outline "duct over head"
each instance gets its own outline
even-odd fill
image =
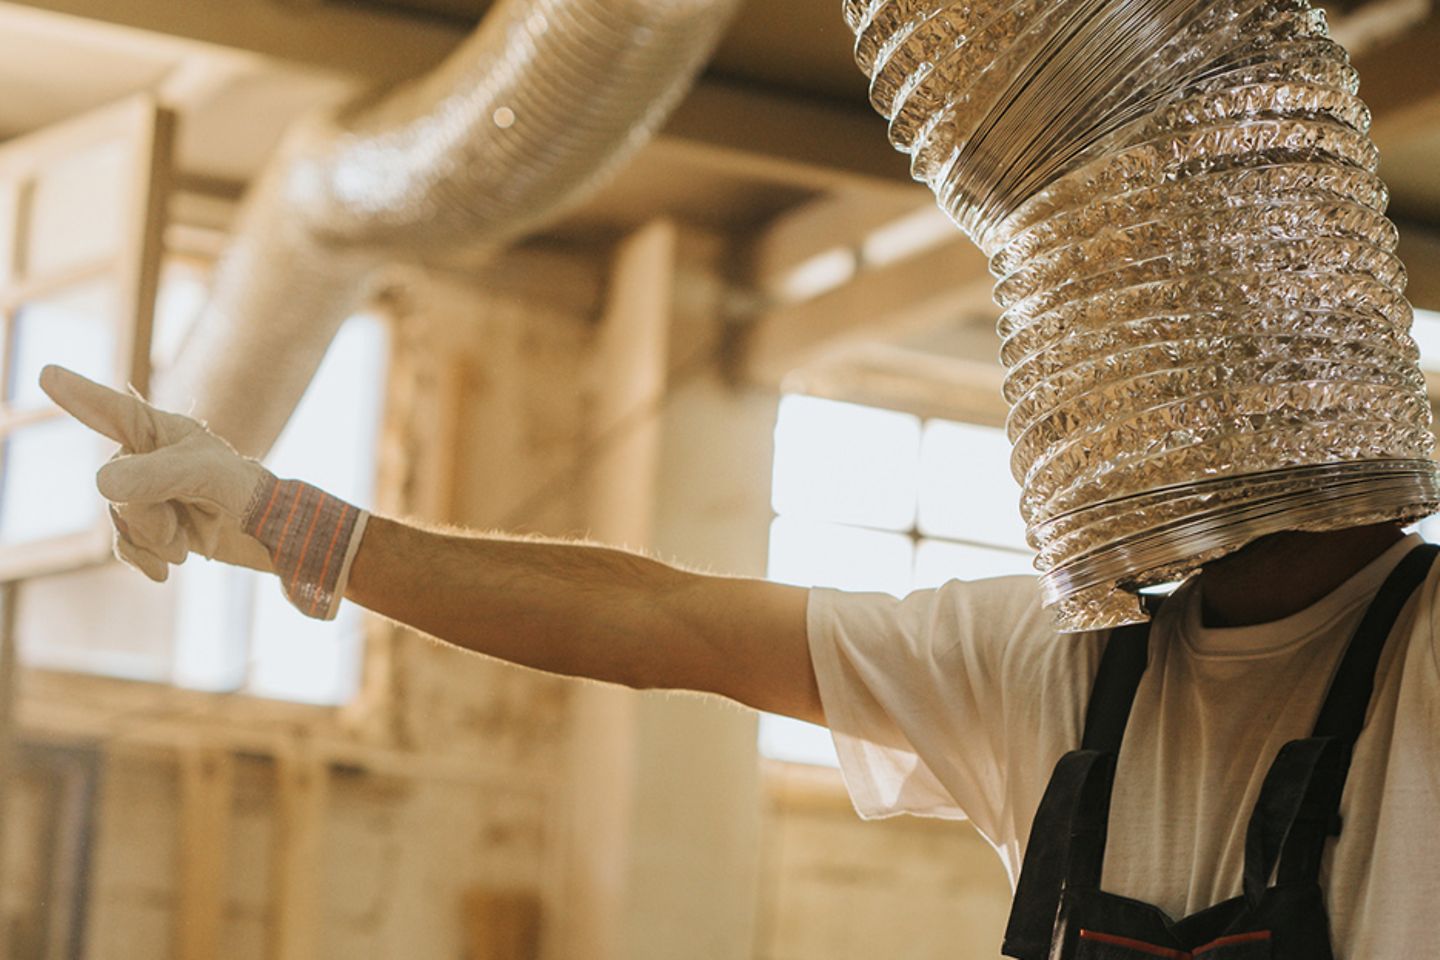
[[[370,277],[384,261],[430,252],[498,247],[533,230],[590,195],[651,138],[708,59],[738,5],[738,0],[500,0],[470,38],[433,72],[385,96],[353,104],[335,115],[313,117],[293,129],[246,199],[234,241],[220,263],[209,304],[159,391],[163,401],[192,409],[245,454],[262,455],[278,437],[342,321],[363,303]]]
[[[871,102],[890,122],[890,137],[957,224],[992,258],[1015,473],[1044,594],[1064,630],[1097,629],[1145,619],[1137,589],[1177,578],[1264,535],[1285,530],[1321,530],[1426,516],[1440,505],[1427,398],[1417,363],[1396,240],[1355,71],[1307,0],[844,0],[859,63],[871,78]]]

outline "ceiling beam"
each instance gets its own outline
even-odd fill
[[[944,220],[928,191],[919,188],[891,197],[838,192],[823,196],[775,219],[755,236],[747,252],[749,272],[748,284],[766,303],[777,305],[804,300],[849,281],[865,260],[867,239],[885,227],[933,212],[934,216]],[[925,249],[955,239],[960,235],[948,221],[943,222],[945,232],[940,238],[922,237]]]
[[[922,417],[958,420],[1003,428],[1008,410],[1002,391],[1005,371],[995,359],[950,356],[883,343],[840,348],[788,374],[778,388],[785,393],[796,393],[905,411]]]
[[[376,85],[389,85],[420,74],[436,64],[466,36],[467,32],[450,24],[353,5],[284,3],[271,0],[21,0],[0,6],[23,6],[260,54],[283,61],[342,74]]]
[[[1331,36],[1348,50],[1354,58],[1393,41],[1431,14],[1432,0],[1361,0],[1340,4],[1341,10],[1329,16]]]
[[[993,313],[990,296],[992,282],[984,256],[957,231],[955,239],[902,261],[878,268],[862,269],[851,282],[803,302],[762,310],[745,330],[741,354],[742,376],[751,382],[775,387],[792,371],[825,355],[838,345],[895,338],[918,328],[966,322],[971,316]]]
[[[1434,69],[1434,61],[1440,49],[1440,12],[1432,12],[1427,19],[1394,41],[1378,47],[1355,59],[1361,82],[1360,94],[1370,108],[1374,117],[1371,134],[1383,151],[1391,142],[1402,140],[1424,128],[1418,121],[1440,119],[1440,69]]]
[[[23,6],[187,39],[342,75],[363,86],[386,87],[423,73],[442,60],[469,34],[455,22],[342,3],[285,3],[269,0],[21,0],[0,6]],[[864,103],[846,104],[705,77],[677,109],[659,139],[667,146],[757,180],[795,185],[816,190],[866,188],[903,193],[919,189],[910,181],[906,159],[891,148],[884,135],[884,122]]]
[[[819,189],[857,188],[923,196],[926,191],[909,177],[908,160],[890,145],[885,134],[885,122],[865,104],[850,105],[822,99],[774,93],[754,86],[729,83],[706,77],[679,106],[662,132],[662,139],[708,149],[757,174],[757,178],[795,182],[797,177]]]

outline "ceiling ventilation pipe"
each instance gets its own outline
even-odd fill
[[[1440,507],[1429,407],[1413,341],[1400,261],[1355,72],[1308,0],[843,0],[875,107],[890,120],[890,136],[956,223],[988,254],[995,277],[1015,474],[1045,597],[1065,630],[1097,629],[1146,619],[1138,588],[1175,579],[1266,534],[1420,518]]]
[[[211,299],[158,393],[166,403],[187,405],[244,453],[260,456],[271,447],[303,393],[341,322],[362,304],[371,275],[386,260],[433,251],[491,247],[516,239],[586,197],[649,140],[701,70],[738,5],[738,0],[501,0],[469,39],[433,72],[381,98],[353,104],[334,115],[312,118],[293,129],[246,199],[233,242],[218,266]]]

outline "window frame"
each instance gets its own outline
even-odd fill
[[[9,405],[13,372],[11,360],[18,312],[28,302],[90,282],[110,278],[115,288],[115,349],[109,374],[114,385],[129,384],[145,392],[150,378],[150,335],[158,287],[167,201],[171,188],[174,115],[144,93],[0,145],[0,191],[8,201],[9,219],[0,223],[0,230],[8,231],[8,264],[0,279],[0,478],[4,478],[6,441],[21,430],[61,419],[65,414],[52,404],[17,410]],[[35,276],[24,261],[35,182],[45,168],[79,152],[109,143],[124,144],[126,197],[117,249],[110,254],[50,273]],[[102,513],[91,527],[75,532],[0,546],[0,583],[102,563],[111,556],[110,520]]]
[[[780,384],[779,396],[799,395],[890,410],[918,417],[923,432],[930,421],[940,420],[1004,430],[1008,411],[1001,389],[1005,370],[997,362],[992,364],[919,352],[887,344],[864,343],[843,347],[789,373]],[[831,763],[817,755],[812,759],[769,755],[763,750],[764,730],[757,731],[757,757],[771,773],[790,770],[823,770],[827,773],[806,774],[820,783],[833,784]],[[926,535],[920,530],[919,510],[909,530],[880,532],[907,538],[917,547],[923,540],[1010,551],[1007,546]],[[789,726],[803,722],[763,713],[760,722]],[[781,515],[772,511],[771,525]]]

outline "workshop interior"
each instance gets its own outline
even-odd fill
[[[92,481],[115,447],[66,418],[37,383],[52,362],[198,418],[242,453],[377,513],[457,528],[613,543],[695,570],[898,596],[956,579],[1034,574],[1062,632],[1108,629],[1146,619],[1145,596],[1268,533],[1399,520],[1440,541],[1433,421],[1440,390],[1440,6],[1431,0],[1064,0],[9,0],[0,3],[0,598],[0,960],[680,960],[964,960],[997,956],[1015,880],[965,821],[857,818],[825,730],[719,699],[578,682],[455,651],[348,603],[328,622],[302,617],[268,576],[194,557],[154,584],[113,558],[111,518]]]

